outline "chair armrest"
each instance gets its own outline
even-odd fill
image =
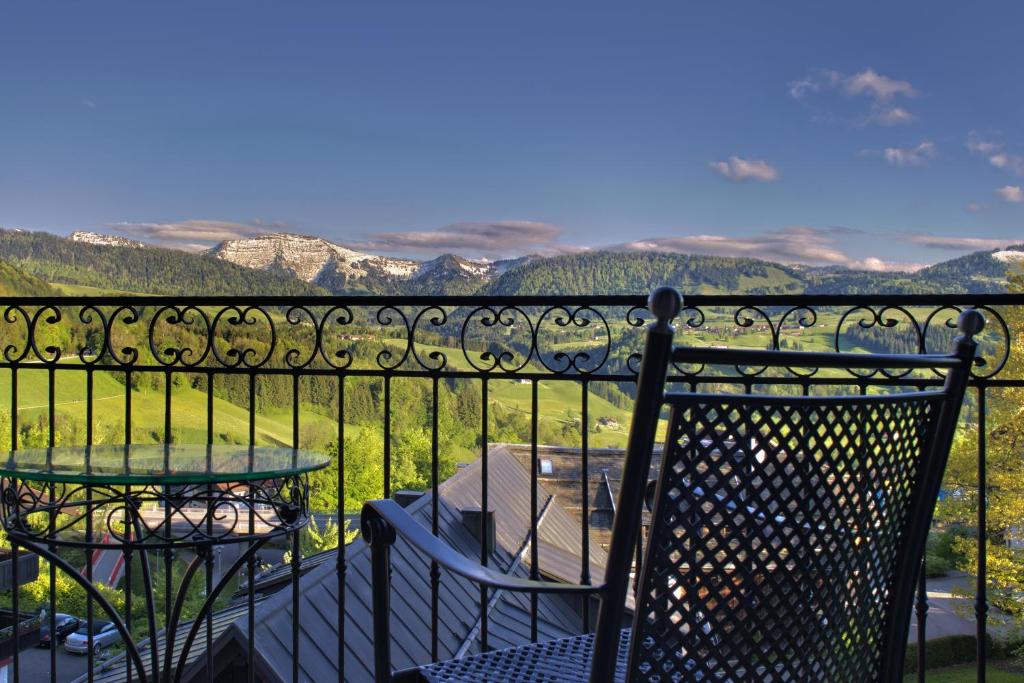
[[[556,582],[530,580],[501,573],[467,558],[430,532],[415,520],[406,510],[392,499],[370,501],[364,504],[361,515],[361,527],[364,539],[373,546],[375,534],[385,534],[392,537],[382,541],[390,545],[394,539],[393,534],[400,536],[413,547],[446,569],[480,585],[520,592],[539,593],[592,594],[600,591],[604,585],[581,585]]]

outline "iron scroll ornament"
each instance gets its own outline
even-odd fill
[[[5,477],[0,480],[3,523],[9,534],[16,539],[73,548],[132,549],[144,547],[148,550],[248,542],[260,538],[270,539],[293,533],[305,526],[308,515],[309,484],[306,473],[267,480],[213,486],[202,484],[132,486],[129,494],[122,485],[53,483],[53,497],[48,493],[51,483]],[[51,537],[71,528],[91,516],[109,536],[109,540],[83,541],[70,537]],[[144,508],[153,506],[168,513],[147,518]],[[253,535],[246,531],[250,514],[260,530]],[[132,519],[136,527],[129,532],[122,522],[126,519]]]
[[[637,346],[645,320],[645,310],[618,297],[556,298],[520,303],[514,298],[392,298],[374,302],[326,297],[290,304],[249,297],[229,298],[210,303],[196,299],[120,297],[116,298],[13,300],[0,309],[0,365],[67,370],[320,374],[338,372],[422,374],[529,375],[571,379],[586,376],[633,381],[641,361]],[[764,345],[777,350],[804,342],[812,328],[827,350],[842,350],[856,342],[849,334],[871,332],[875,343],[884,346],[892,339],[919,353],[938,347],[949,333],[957,312],[971,308],[982,311],[992,323],[985,333],[975,379],[1000,380],[1010,357],[1013,335],[997,295],[971,297],[952,303],[895,296],[890,297],[837,297],[823,301],[780,296],[778,305],[732,298],[721,304],[712,296],[688,301],[675,322],[681,334],[717,328],[743,334],[762,334]],[[759,368],[727,368],[729,374],[752,381],[767,379]],[[788,368],[788,375],[809,379],[820,377],[815,368]],[[692,378],[706,369],[688,365],[674,368],[677,376]],[[849,374],[852,379],[884,379],[893,374],[875,370],[871,376]]]

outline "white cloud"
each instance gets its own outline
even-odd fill
[[[611,248],[632,251],[659,251],[718,256],[739,256],[779,262],[819,266],[841,266],[856,269],[884,271],[901,271],[917,269],[922,265],[890,262],[874,257],[859,259],[850,256],[837,245],[838,238],[859,232],[843,227],[818,228],[803,226],[791,226],[782,229],[745,237],[734,237],[706,234],[653,238],[633,241]]]
[[[977,213],[982,211],[988,208],[987,204],[976,202],[970,202],[964,207],[967,212],[973,213]]]
[[[808,104],[813,95],[824,95],[830,92],[834,93],[832,105],[839,106],[835,93],[852,98],[867,98],[870,102],[868,111],[853,118],[856,125],[873,124],[889,126],[911,123],[918,118],[904,107],[892,103],[898,98],[915,98],[919,93],[910,82],[893,78],[880,74],[870,67],[857,73],[847,74],[831,69],[810,71],[805,77],[788,83],[789,96]]]
[[[717,161],[711,162],[710,167],[729,180],[736,182],[751,180],[762,182],[769,182],[778,179],[779,173],[777,169],[763,160],[747,159],[731,155],[726,161]]]
[[[917,245],[930,248],[954,251],[973,251],[1001,249],[1020,242],[1020,240],[993,238],[987,238],[956,236],[942,236],[929,233],[915,233],[908,236],[907,241]]]
[[[868,122],[877,123],[884,126],[891,126],[911,123],[915,121],[917,117],[905,109],[900,107],[893,107],[889,108],[874,108],[868,117]]]
[[[1013,186],[1007,185],[996,190],[996,192],[1004,201],[1011,203],[1024,203],[1024,190],[1019,186]]]
[[[925,166],[937,157],[937,147],[933,142],[925,140],[913,147],[887,147],[882,152],[882,156],[888,164],[895,166]]]
[[[88,99],[83,99],[82,104],[87,108],[95,110],[97,107],[96,103],[92,100]]]
[[[851,95],[866,95],[878,101],[888,100],[898,95],[913,97],[917,95],[916,91],[908,81],[892,79],[877,73],[872,68],[868,68],[863,71],[847,77],[842,81],[844,91]]]
[[[969,151],[980,156],[984,156],[993,167],[1020,175],[1024,175],[1024,156],[1009,153],[1002,142],[988,136],[984,136],[975,131],[971,131],[968,136],[966,146]]]

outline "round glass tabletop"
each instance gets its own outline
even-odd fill
[[[323,468],[329,463],[330,457],[324,454],[299,449],[215,445],[104,445],[20,450],[0,454],[0,476],[59,483],[130,484],[199,484],[264,480],[301,474]]]

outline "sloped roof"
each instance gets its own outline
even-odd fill
[[[431,660],[430,564],[399,538],[392,551],[392,665],[399,670]],[[488,560],[491,566],[518,576],[529,577],[530,475],[506,449],[499,447],[488,453],[489,508],[495,510],[496,544]],[[300,578],[298,662],[303,680],[339,680],[337,654],[339,600],[338,575],[335,563],[323,562]],[[360,539],[346,548],[347,571],[344,594],[344,677],[346,681],[371,681],[373,668],[371,583],[369,551]],[[479,650],[480,591],[475,584],[442,571],[439,594],[438,652],[442,659]],[[581,533],[578,523],[542,487],[538,486],[538,510],[545,510],[538,528],[540,572],[574,582],[579,581]],[[263,600],[256,610],[255,652],[260,676],[268,680],[290,680],[292,663],[292,591],[284,590]],[[479,557],[479,542],[462,522],[461,508],[480,507],[483,463],[477,460],[438,487],[439,536],[464,555]],[[492,591],[488,603],[488,645],[497,648],[524,644],[530,640],[530,596],[503,591]],[[581,621],[571,601],[555,594],[538,597],[538,637],[545,640],[579,633]],[[428,493],[407,508],[408,512],[429,529],[433,497]],[[247,642],[247,620],[242,614],[217,639]],[[605,558],[601,548],[591,548],[590,560],[594,582],[602,578]]]

